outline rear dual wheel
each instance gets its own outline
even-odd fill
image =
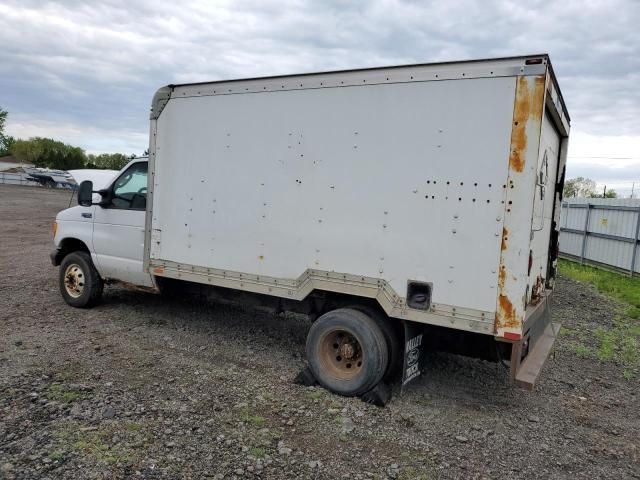
[[[383,379],[389,364],[389,347],[383,331],[375,320],[361,311],[350,308],[341,308],[322,315],[312,326],[307,337],[306,352],[310,368],[317,381],[324,387],[333,392],[347,396],[355,396],[363,394],[375,387]]]

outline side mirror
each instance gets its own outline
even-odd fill
[[[84,180],[80,185],[78,189],[78,204],[82,206],[91,206],[92,204],[93,183],[89,180]]]

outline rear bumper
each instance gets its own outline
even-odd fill
[[[528,390],[533,390],[536,382],[552,349],[561,328],[561,324],[557,323],[549,323],[540,336],[536,339],[535,343],[526,356],[520,363],[515,373],[514,383],[518,386]]]
[[[546,361],[552,352],[553,346],[561,328],[561,324],[552,322],[550,310],[548,306],[548,302],[551,292],[547,291],[545,295],[537,305],[528,308],[524,325],[524,334],[521,340],[512,344],[511,363],[510,369],[512,381],[518,386],[532,391]]]

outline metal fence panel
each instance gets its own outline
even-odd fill
[[[33,186],[39,185],[37,182],[31,181],[27,179],[27,174],[15,173],[0,172],[0,184],[22,185],[26,185]]]
[[[635,223],[637,216],[637,212],[631,211],[615,210],[595,209],[591,211],[590,232],[615,235],[625,237],[632,238],[635,231]]]
[[[581,253],[582,239],[582,235],[574,233],[566,232],[560,232],[560,248],[561,252],[576,257],[580,257]]]
[[[585,259],[600,263],[606,264],[621,269],[630,269],[632,250],[632,245],[607,238],[595,237],[588,237],[585,253]]]
[[[640,230],[640,199],[571,199],[562,203],[562,209],[560,217],[560,251],[561,255],[580,259],[581,262],[593,263],[605,265],[632,273],[640,273],[640,249],[638,243],[638,238]]]

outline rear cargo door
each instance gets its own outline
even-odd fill
[[[552,234],[555,197],[555,188],[559,161],[561,138],[550,118],[549,113],[545,111],[541,129],[541,136],[536,175],[536,183],[532,221],[532,239],[531,244],[528,300],[534,303],[541,293],[543,293],[548,269],[549,251]]]

